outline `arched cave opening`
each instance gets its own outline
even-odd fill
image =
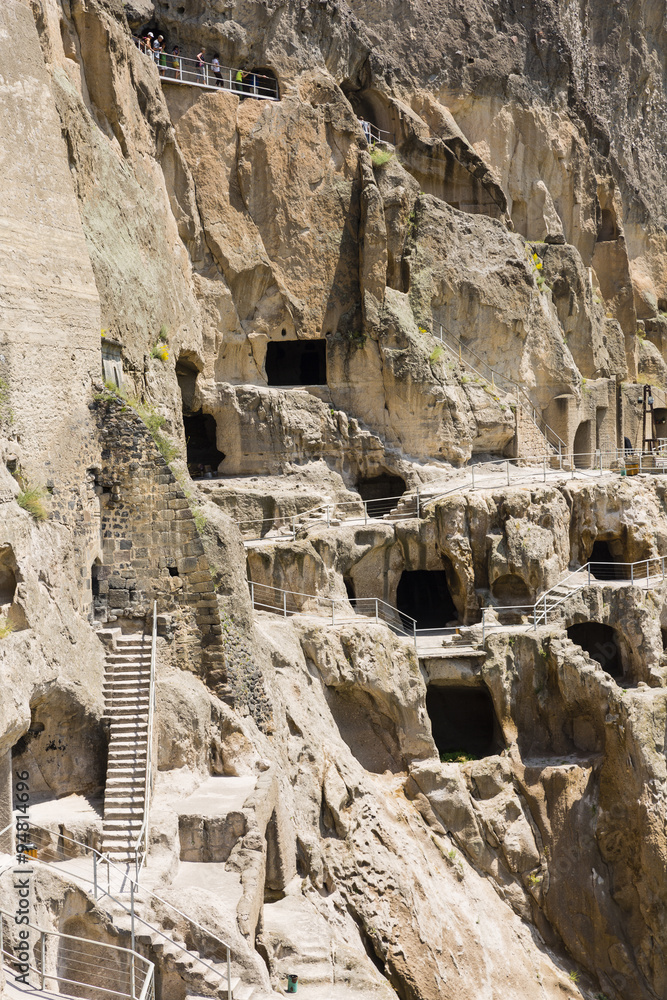
[[[224,453],[217,448],[217,428],[215,418],[210,414],[204,414],[201,409],[193,413],[188,414],[184,412],[183,418],[186,442],[188,468],[192,476],[203,475],[210,473],[215,474],[225,457]]]
[[[355,487],[363,500],[367,502],[368,516],[373,517],[381,517],[396,506],[396,498],[401,497],[406,490],[406,483],[401,477],[387,473],[369,478],[359,478]]]
[[[62,797],[73,793],[97,798],[101,796],[104,787],[107,765],[108,737],[101,718],[87,705],[81,701],[78,693],[69,687],[52,684],[32,702],[30,727],[12,748],[12,767],[14,772],[26,770],[30,772],[30,799],[35,802]]]
[[[265,367],[268,386],[327,385],[326,339],[315,339],[317,340],[270,341],[267,345]]]
[[[412,571],[404,570],[397,586],[396,604],[399,612],[416,620],[418,629],[434,629],[447,626],[449,622],[458,620],[458,612],[451,595],[445,570],[416,570]]]
[[[179,356],[175,367],[175,371],[182,399],[182,404],[184,412],[191,412],[193,408],[197,378],[203,366],[201,360],[192,352],[182,352]]]
[[[251,69],[244,80],[244,88],[256,96],[275,99],[279,99],[280,95],[278,81],[275,73],[272,69],[265,67],[257,67]]]
[[[344,576],[344,584],[346,591],[348,599],[352,601],[356,599],[356,595],[354,583],[351,577],[347,576]]]
[[[575,435],[573,447],[575,468],[590,468],[591,464],[592,440],[592,420],[589,419],[581,422],[578,427]]]
[[[5,608],[13,603],[16,590],[16,577],[13,565],[13,551],[10,546],[0,549],[0,607]]]
[[[621,678],[624,673],[622,656],[616,630],[611,626],[601,623],[589,621],[571,625],[567,629],[568,637],[588,653],[591,657],[597,661],[608,674],[614,678]]]
[[[502,606],[520,606],[526,608],[532,607],[534,603],[532,592],[524,580],[516,574],[504,574],[496,579],[491,586],[492,596]]]
[[[498,752],[502,747],[503,743],[491,696],[486,687],[468,687],[430,684],[427,689],[426,705],[431,723],[433,738],[442,760],[456,760],[459,756],[479,759]]]
[[[663,649],[663,651],[667,651],[667,628],[662,627],[661,630],[661,634]]]
[[[591,566],[591,575],[598,580],[612,580],[625,578],[624,567],[616,563],[609,547],[608,542],[601,540],[597,540],[593,545],[589,559]]]
[[[619,239],[619,233],[615,211],[609,208],[603,208],[601,211],[601,218],[597,235],[597,242],[607,242]]]

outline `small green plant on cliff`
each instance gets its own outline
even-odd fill
[[[4,617],[0,617],[0,640],[8,637],[14,630],[14,625],[7,616],[2,616]]]
[[[164,363],[169,360],[169,351],[165,343],[157,342],[151,350],[151,357],[159,359]]]
[[[351,344],[357,348],[362,348],[366,342],[367,336],[361,331],[355,330],[346,332],[346,337]]]
[[[529,876],[529,881],[532,887],[536,887],[542,883],[542,876],[531,873]]]
[[[579,973],[575,970],[571,970],[569,974],[569,980],[574,983],[578,982],[580,977]]]
[[[370,155],[372,163],[374,167],[381,167],[387,164],[393,157],[394,153],[388,150],[375,146],[371,148]]]
[[[444,347],[441,345],[437,345],[433,350],[429,356],[429,361],[432,363],[438,362],[441,358],[444,353]]]
[[[158,341],[164,343],[168,343],[168,339],[169,329],[166,324],[162,324],[158,336]]]
[[[40,522],[47,519],[49,512],[44,500],[46,493],[42,487],[25,484],[17,496],[16,500],[20,507],[26,510],[36,521]]]
[[[475,758],[463,751],[451,751],[449,752],[444,752],[440,753],[440,761],[444,763],[465,763],[474,760]]]

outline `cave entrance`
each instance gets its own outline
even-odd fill
[[[445,628],[449,622],[458,620],[458,613],[450,592],[445,570],[418,570],[414,571],[403,571],[397,587],[396,601],[399,612],[417,620],[417,629],[430,629]]]
[[[533,596],[530,589],[524,580],[516,574],[505,574],[494,581],[491,587],[493,597],[502,606],[510,607],[515,606],[530,608],[534,605]]]
[[[15,595],[17,582],[13,565],[14,559],[12,547],[8,546],[0,549],[0,608],[5,608],[12,605]]]
[[[273,70],[265,67],[251,69],[248,74],[244,74],[244,78],[241,89],[251,93],[255,96],[271,99],[280,100],[278,81]]]
[[[592,438],[592,420],[589,419],[580,423],[575,435],[573,449],[574,466],[578,468],[590,468],[591,464]]]
[[[217,473],[219,466],[226,456],[217,447],[217,427],[215,419],[211,414],[204,414],[201,409],[193,413],[183,413],[183,418],[186,442],[188,468],[192,476],[211,474]]]
[[[587,652],[591,657],[597,661],[608,674],[614,678],[621,678],[624,673],[621,651],[616,631],[613,627],[601,623],[588,621],[571,625],[566,630],[569,638]]]
[[[327,385],[326,339],[271,342],[267,344],[265,367],[268,386]]]
[[[354,601],[356,599],[356,595],[354,583],[351,577],[347,576],[344,576],[344,585],[346,590],[347,596],[350,601]]]
[[[433,738],[442,760],[455,760],[460,757],[479,759],[498,752],[503,743],[491,696],[485,687],[446,686],[431,684],[427,687],[426,706],[431,722]]]
[[[613,580],[625,578],[624,568],[616,562],[611,552],[607,542],[599,540],[594,543],[589,560],[591,564],[591,575],[598,580]]]
[[[601,217],[597,235],[596,242],[610,242],[619,239],[619,232],[615,210],[608,208],[601,209]]]
[[[386,514],[396,506],[396,499],[402,496],[406,490],[406,483],[401,477],[389,474],[382,474],[371,478],[361,478],[357,481],[356,488],[363,500],[367,502],[368,516],[373,517],[381,517]]]

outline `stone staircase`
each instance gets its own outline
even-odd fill
[[[110,723],[110,736],[104,806],[102,851],[114,862],[123,864],[134,860],[134,848],[144,820],[150,685],[151,635],[122,635],[118,628],[101,633],[101,638],[106,642],[105,713]]]
[[[176,973],[185,983],[186,998],[217,997],[226,1000],[228,987],[226,956],[219,959],[203,957],[188,949],[185,943],[179,943],[173,939],[174,931],[170,932],[172,937],[153,926],[149,926],[138,920],[135,929],[135,942],[150,951],[163,974],[165,970]],[[233,1000],[250,1000],[255,994],[255,986],[244,983],[232,970],[231,981],[231,993]],[[114,917],[114,925],[121,931],[130,934],[130,921],[128,915],[120,911]]]

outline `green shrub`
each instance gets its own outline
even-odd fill
[[[14,630],[14,626],[8,617],[4,616],[0,618],[0,639],[4,639],[8,637]]]
[[[169,329],[165,324],[162,324],[158,336],[158,341],[164,343],[168,343],[168,339]]]
[[[374,167],[381,167],[385,165],[393,158],[394,154],[392,151],[375,146],[371,148],[370,155]]]
[[[433,363],[439,361],[443,354],[445,349],[442,345],[437,345],[434,349],[429,356],[429,361]]]
[[[474,760],[475,758],[463,751],[452,751],[448,752],[440,753],[440,761],[444,763],[452,762],[463,763]]]
[[[164,363],[169,360],[169,352],[165,343],[160,342],[155,344],[151,350],[151,357],[159,359]]]
[[[26,484],[22,489],[16,498],[19,506],[31,514],[35,520],[40,522],[47,519],[49,512],[47,507],[44,502],[46,494],[43,488]]]

